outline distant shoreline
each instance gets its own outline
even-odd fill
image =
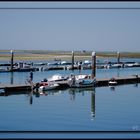
[[[14,50],[14,60],[20,60],[18,61],[28,60],[52,60],[56,59],[67,60],[71,60],[71,52],[69,51],[55,51],[39,50]],[[74,52],[75,60],[88,60],[86,59],[90,60],[92,52],[90,51],[76,51]],[[123,58],[140,58],[140,52],[120,52],[120,57]],[[117,57],[117,52],[96,52],[96,56],[99,57],[106,58],[113,57]],[[0,60],[10,60],[11,56],[10,50],[0,50]]]

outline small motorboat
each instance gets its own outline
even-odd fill
[[[116,82],[115,78],[111,78],[108,82],[108,85],[111,86],[117,85],[117,80]]]
[[[93,87],[95,86],[96,80],[94,79],[85,79],[75,80],[73,79],[69,81],[69,86],[72,88],[80,88]]]
[[[59,84],[55,83],[45,82],[41,82],[40,86],[38,90],[40,91],[44,91],[56,89],[58,86],[59,88]]]
[[[0,94],[3,93],[5,93],[5,90],[4,89],[0,89]]]
[[[74,77],[75,79],[76,80],[89,79],[89,75],[85,74],[80,74],[76,75],[72,73],[69,77],[69,78],[67,79],[72,80]]]
[[[50,82],[56,82],[54,83],[62,81],[67,81],[68,79],[68,77],[65,77],[60,74],[56,74],[51,77],[46,80]]]
[[[87,79],[88,77],[88,75],[84,74],[78,74],[80,75],[75,75],[76,80]]]

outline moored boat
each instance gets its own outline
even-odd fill
[[[96,80],[97,79],[90,79],[84,78],[80,79],[76,79],[76,77],[74,74],[73,76],[70,80],[69,78],[69,86],[72,88],[80,88],[91,87],[95,86]]]
[[[87,79],[89,76],[85,74],[78,74],[80,75],[75,75],[76,80],[85,79]]]
[[[111,86],[117,85],[117,80],[116,82],[115,78],[111,78],[108,82],[108,85]]]
[[[69,77],[65,77],[60,74],[56,74],[46,80],[50,81],[48,82],[56,82],[54,83],[62,81],[67,81]]]
[[[56,89],[58,86],[59,88],[59,84],[55,83],[43,82],[40,84],[40,86],[38,90],[40,91],[44,91]]]

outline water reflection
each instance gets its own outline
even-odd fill
[[[120,77],[120,69],[118,67],[117,72],[117,77]]]
[[[75,93],[76,93],[75,89],[70,89],[69,92],[70,96],[70,100],[74,101],[75,99]]]
[[[14,75],[13,77],[13,72],[11,72],[10,75],[10,84],[13,84],[14,79],[13,81],[13,79]]]
[[[115,91],[115,86],[109,86],[111,91]]]
[[[39,95],[43,95],[47,96],[48,94],[48,92],[40,92]]]
[[[91,117],[91,120],[94,120],[95,118],[95,88],[83,88],[83,89],[81,88],[77,89],[79,88],[74,89],[76,88],[69,88],[71,89],[61,90],[55,90],[40,92],[41,93],[37,92],[34,92],[33,90],[29,92],[29,91],[12,92],[5,92],[0,94],[0,96],[7,96],[16,95],[20,95],[22,94],[26,96],[29,102],[29,105],[33,105],[33,99],[34,97],[39,98],[41,96],[58,95],[63,93],[67,93],[68,92],[70,96],[70,100],[74,101],[76,97],[77,92],[78,93],[82,94],[82,96],[83,96],[88,93],[86,93],[87,91],[90,95],[91,93],[91,99],[89,99],[90,101],[89,105],[91,109],[90,108],[91,115],[90,113]]]
[[[91,120],[94,120],[95,118],[95,87],[94,89],[91,93]]]
[[[31,93],[28,91],[19,91],[21,92],[17,91],[13,91],[15,92],[4,92],[0,93],[0,96],[4,96],[8,97],[6,96],[19,95],[23,95],[21,94],[25,95],[29,95]]]
[[[82,96],[84,96],[85,92],[89,92],[87,93],[91,94],[91,120],[94,120],[95,118],[95,88],[71,88],[70,90],[69,88],[70,100],[75,100],[77,92],[78,93],[82,93]]]
[[[49,91],[43,91],[39,92],[39,91],[34,94],[37,94],[38,96],[39,97],[43,95],[45,96],[50,95],[57,95],[62,93],[62,90],[51,90]],[[38,95],[38,94],[39,94],[40,95]]]
[[[86,91],[87,92],[91,92],[95,90],[95,88],[91,87],[93,88],[89,87],[91,88],[70,88],[68,91],[70,95],[70,100],[75,100],[76,94],[77,93],[81,93],[83,97]]]
[[[115,91],[116,90],[116,86],[109,86],[109,87],[111,91]],[[138,88],[139,83],[136,83],[132,85],[135,87]],[[118,84],[117,87],[119,86]]]
[[[33,92],[32,90],[29,94],[30,99],[29,100],[29,104],[31,104],[32,106],[33,102]]]
[[[133,87],[138,87],[138,83],[137,83],[133,85],[135,86]]]

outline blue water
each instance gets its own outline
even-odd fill
[[[117,133],[106,133],[108,134],[100,133],[94,133],[96,131],[108,131],[106,132],[115,131],[127,131],[136,132],[140,131],[140,84],[131,84],[127,85],[116,86],[115,88],[105,87],[90,88],[82,90],[77,89],[73,90],[71,89],[59,90],[48,92],[43,93],[45,94],[40,95],[36,93],[32,94],[28,92],[10,93],[6,96],[0,96],[0,131],[66,131],[85,131],[83,134],[77,133],[59,133],[54,134],[52,133],[32,133],[34,134],[26,133],[17,134],[15,133],[11,134],[5,133],[0,133],[0,138],[7,138],[12,137],[16,138],[21,137],[23,138],[28,137],[36,138],[38,137],[43,138],[47,137],[52,138],[59,137],[63,138],[66,137],[85,138],[83,137],[90,138],[94,137],[99,138],[109,137],[128,138],[140,138],[140,133]],[[108,78],[114,76],[127,76],[135,74],[140,74],[140,68],[124,68],[120,69],[97,69],[96,74],[96,78]],[[10,73],[0,73],[0,83],[11,83],[12,80],[14,84],[15,83],[24,83],[29,74],[28,72],[14,72],[13,75]],[[34,72],[34,76],[33,81],[36,82],[41,81],[45,77],[49,77],[55,74],[59,73],[64,75],[68,75],[73,71],[67,71],[63,70],[61,71],[54,71]],[[85,74],[90,74],[92,70],[83,70],[82,73]],[[73,73],[77,74],[80,71],[76,70]],[[93,133],[88,133],[85,132],[87,131],[93,131]]]

